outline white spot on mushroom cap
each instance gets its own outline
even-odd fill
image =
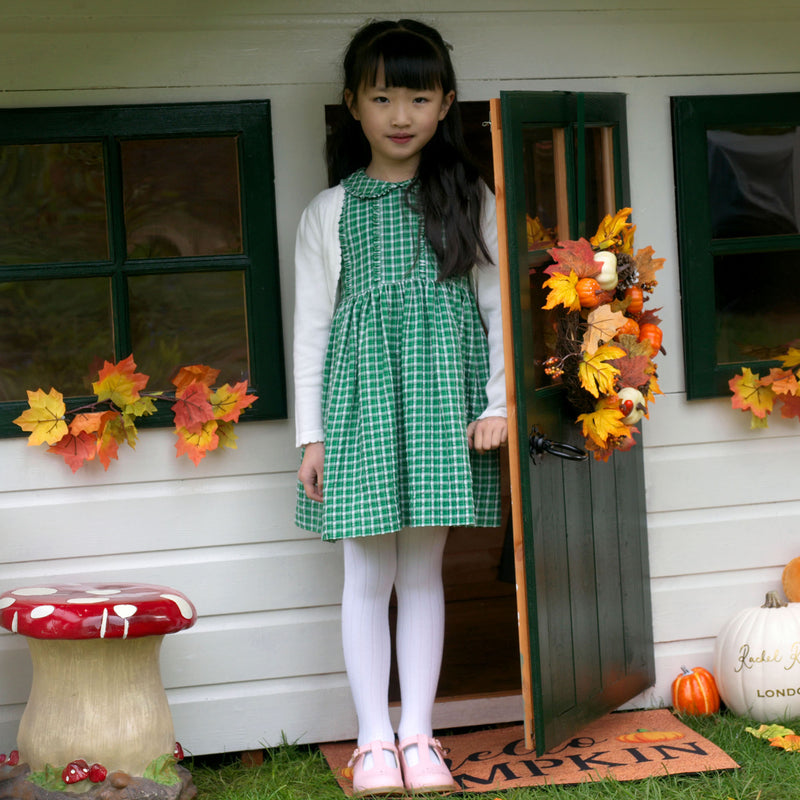
[[[70,598],[65,601],[69,604],[97,604],[110,601],[110,597],[104,596],[97,596],[95,597],[80,597]]]
[[[104,608],[103,610],[101,623],[100,630],[99,634],[101,639],[105,637],[107,627],[108,615],[108,609]]]
[[[27,596],[36,596],[41,595],[45,596],[55,594],[59,591],[55,588],[37,587],[28,587],[14,590],[13,589],[12,594],[22,597]]]
[[[18,631],[18,612],[15,611],[12,622],[11,629],[13,633],[17,633]]]
[[[104,589],[87,589],[86,592],[87,594],[107,596],[105,595],[115,595],[121,593],[121,589],[109,588]]]
[[[137,606],[130,604],[120,604],[112,606],[114,611],[120,618],[127,619],[135,615],[138,611]]]
[[[52,605],[42,605],[36,607],[32,610],[30,615],[32,619],[39,619],[52,615],[56,608]]]
[[[15,600],[13,597],[4,597],[0,599],[0,610],[7,608],[14,604]]]
[[[190,603],[183,597],[172,594],[160,594],[162,598],[170,600],[176,604],[181,615],[186,619],[192,619],[194,612]]]

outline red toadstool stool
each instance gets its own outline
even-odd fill
[[[43,770],[46,764],[72,763],[76,752],[111,769],[141,776],[149,763],[165,753],[172,753],[175,741],[172,719],[159,671],[159,650],[164,635],[190,627],[196,620],[195,608],[186,596],[168,587],[139,584],[55,584],[48,587],[19,588],[0,594],[0,626],[27,637],[34,668],[31,693],[19,727],[18,742],[21,758],[34,771]]]

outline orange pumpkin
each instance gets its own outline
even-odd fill
[[[593,278],[583,278],[578,280],[575,286],[581,306],[585,308],[593,308],[600,304],[600,296],[603,291],[597,281]]]
[[[627,316],[624,323],[618,330],[616,336],[625,335],[631,335],[638,338],[640,330],[639,325],[635,320]]]
[[[682,665],[682,673],[672,682],[672,705],[677,710],[690,715],[708,715],[716,713],[720,708],[720,697],[714,677],[709,671],[701,667],[694,667],[691,671]]]
[[[624,298],[631,300],[627,308],[628,313],[637,314],[642,311],[644,302],[644,293],[640,286],[631,286],[626,289],[624,293]]]
[[[663,336],[662,330],[656,325],[652,323],[645,323],[640,326],[638,341],[642,342],[646,341],[651,344],[653,356],[660,350]]]
[[[789,561],[784,568],[782,574],[782,584],[785,596],[789,602],[800,602],[800,555]]]

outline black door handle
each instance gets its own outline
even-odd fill
[[[531,431],[529,439],[529,455],[535,465],[538,457],[546,453],[568,460],[577,461],[585,461],[588,457],[587,452],[579,447],[565,443],[552,441],[538,431],[535,425]]]

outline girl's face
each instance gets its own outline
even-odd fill
[[[412,89],[405,87],[386,87],[383,66],[378,69],[375,86],[362,85],[356,98],[350,91],[345,91],[345,100],[354,118],[359,121],[371,148],[372,159],[366,171],[370,177],[395,182],[413,178],[417,171],[422,150],[435,134],[439,121],[444,119],[455,97],[452,91],[445,95],[442,89]]]

